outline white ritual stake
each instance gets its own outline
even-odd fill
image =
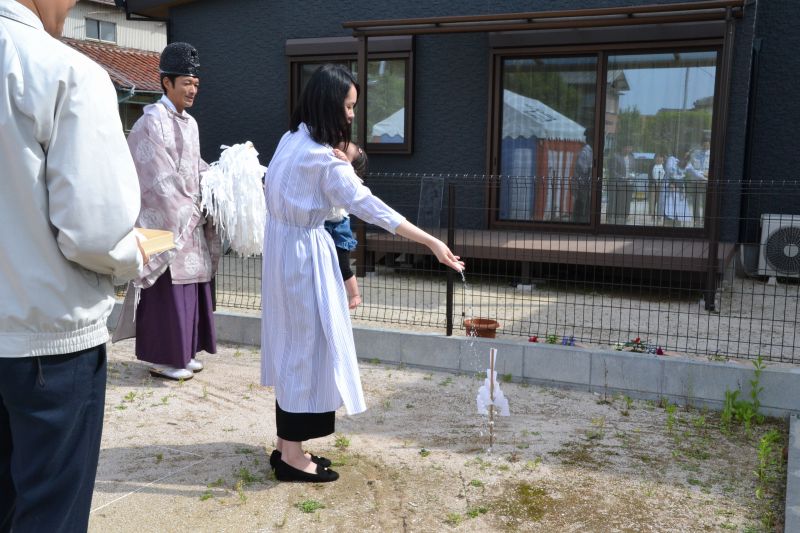
[[[476,399],[478,412],[480,414],[488,414],[489,422],[490,450],[493,445],[494,435],[494,420],[495,410],[499,416],[509,416],[510,414],[508,401],[505,397],[497,381],[496,363],[497,353],[497,349],[491,347],[489,357],[489,366],[486,379],[484,383],[480,388]]]

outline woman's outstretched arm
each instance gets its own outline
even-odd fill
[[[406,220],[404,220],[395,230],[398,235],[426,246],[430,249],[441,263],[459,272],[463,271],[465,267],[464,262],[449,249],[446,244],[437,238],[429,234]]]

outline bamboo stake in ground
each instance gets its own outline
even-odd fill
[[[489,381],[490,385],[490,398],[491,402],[489,406],[489,435],[490,441],[489,450],[491,450],[493,446],[494,434],[494,382],[495,362],[497,351],[495,348],[490,348],[490,374],[489,372],[490,379]]]

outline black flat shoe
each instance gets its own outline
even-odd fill
[[[281,481],[293,481],[319,483],[320,482],[331,482],[339,479],[339,474],[334,471],[316,464],[316,474],[311,474],[295,468],[280,460],[276,462],[275,471],[275,477]]]
[[[311,457],[311,461],[323,467],[327,468],[331,466],[332,462],[328,459],[324,457],[313,455],[315,454],[309,454]],[[269,461],[272,468],[275,469],[277,462],[281,460],[282,455],[280,451],[275,450],[271,453]]]

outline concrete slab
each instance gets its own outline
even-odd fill
[[[465,373],[484,373],[489,366],[489,353],[491,348],[497,349],[496,370],[499,376],[509,375],[518,380],[522,378],[524,346],[517,342],[494,339],[480,338],[450,337],[453,341],[460,344],[461,358],[459,370]]]
[[[261,320],[259,316],[250,315],[227,312],[223,313],[217,312],[215,318],[218,340],[224,342],[254,346],[260,346],[261,342]]]
[[[744,387],[752,375],[746,367],[722,362],[711,364],[686,360],[672,361],[674,358],[665,359],[666,366],[664,377],[662,393],[670,399],[683,405],[704,405],[715,406],[718,410],[724,404],[725,390],[736,390]]]
[[[537,344],[528,343],[525,348],[523,373],[522,377],[536,383],[551,384],[580,385],[584,387],[589,385],[591,373],[591,354],[587,351],[577,348],[564,347],[555,345]]]
[[[781,369],[781,372],[769,367],[769,362],[767,368],[763,371],[761,379],[761,385],[763,389],[759,396],[761,404],[770,408],[796,412],[800,410],[800,375],[800,368]]]
[[[591,373],[589,385],[594,392],[615,392],[639,394],[645,391],[659,395],[663,394],[663,362],[658,356],[641,353],[635,353],[611,351],[607,352],[591,352]]]
[[[787,481],[785,507],[785,532],[796,532],[800,531],[800,419],[797,414],[790,417],[790,433],[787,470]]]
[[[360,359],[365,360],[370,360],[375,358],[385,362],[398,364],[402,362],[403,351],[396,345],[402,341],[403,336],[397,332],[385,330],[373,330],[362,328],[354,328],[353,330],[355,343],[357,347],[365,347],[361,350],[357,349],[357,353]]]

